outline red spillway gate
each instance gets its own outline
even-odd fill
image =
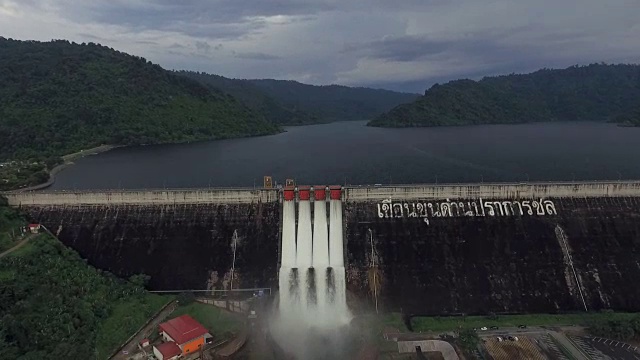
[[[294,189],[293,187],[289,187],[284,189],[284,200],[287,201],[293,201],[295,196]]]
[[[309,200],[310,198],[310,186],[298,186],[299,200],[303,201],[305,200]]]
[[[313,187],[314,189],[314,199],[317,201],[322,201],[326,199],[326,190],[325,186],[317,186],[317,185]]]
[[[330,191],[330,199],[333,200],[341,200],[341,186],[331,186],[329,187]]]

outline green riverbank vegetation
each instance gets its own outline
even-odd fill
[[[132,278],[133,282],[119,279],[109,273],[98,270],[90,266],[74,251],[67,248],[57,240],[46,234],[39,234],[25,245],[0,260],[0,359],[105,359],[144,324],[148,319],[173,298],[147,293],[137,277]]]

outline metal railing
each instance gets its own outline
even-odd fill
[[[561,185],[578,185],[595,184],[599,183],[604,184],[632,184],[636,183],[640,184],[640,180],[630,180],[612,179],[610,180],[581,180],[577,181],[573,180],[543,181],[511,181],[501,182],[497,181],[487,182],[482,181],[478,182],[464,182],[422,183],[400,184],[347,184],[342,186],[344,190],[363,188],[401,188],[422,187],[427,186],[431,187],[464,186],[476,186],[480,185],[485,186],[520,185],[528,186],[558,184]],[[8,194],[30,192],[35,192],[43,194],[48,193],[85,193],[108,192],[122,193],[143,192],[178,192],[201,191],[271,191],[278,192],[282,190],[281,188],[247,187],[228,187],[216,186],[214,187],[195,187],[173,188],[112,188],[78,189],[46,190],[45,191],[35,190],[30,191],[16,190],[0,192],[0,194]]]
[[[252,292],[263,291],[266,293],[268,290],[268,295],[271,295],[273,289],[269,287],[263,288],[254,288],[232,289],[191,289],[169,290],[160,290],[148,291],[151,293],[201,293],[220,294],[240,292]]]

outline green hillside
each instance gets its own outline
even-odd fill
[[[74,252],[46,234],[41,234],[29,240],[27,244],[7,256],[0,258],[0,359],[105,359],[136,331],[171,298],[147,293],[142,286],[143,276],[132,276],[132,282],[117,279],[113,275],[92,268]]]
[[[242,80],[253,85],[281,104],[292,110],[301,111],[317,118],[319,122],[350,120],[365,120],[370,119],[401,104],[414,101],[419,95],[406,93],[400,93],[392,91],[366,88],[358,88],[334,85],[322,86],[308,85],[293,81],[263,79],[265,80]]]
[[[300,109],[290,108],[280,103],[256,86],[244,80],[231,79],[216,75],[211,74],[187,71],[179,71],[177,74],[190,78],[199,82],[213,90],[224,92],[232,96],[240,101],[245,105],[256,112],[264,115],[266,119],[275,124],[282,125],[298,125],[311,124],[321,122],[321,119],[306,113]]]
[[[615,122],[620,124],[624,126],[640,126],[640,105],[631,110],[617,116],[612,120]],[[640,99],[637,100],[640,102]]]
[[[400,104],[410,102],[416,99],[418,95],[366,88],[356,88],[336,85],[320,86],[304,84],[294,81],[288,81],[267,79],[263,80],[253,80],[231,79],[216,75],[181,70],[178,74],[197,80],[209,88],[225,92],[240,100],[244,105],[262,114],[273,123],[281,125],[299,125],[348,120],[359,120],[370,119]]]
[[[639,124],[637,115],[634,122],[632,114],[627,114],[637,105],[640,98],[640,65],[614,65],[594,64],[587,66],[575,66],[560,70],[545,69],[529,74],[488,77],[479,81],[459,80],[431,87],[424,95],[412,103],[399,106],[371,121],[369,126],[396,127],[431,126],[533,122],[548,121],[624,121],[629,124]]]
[[[192,80],[174,74],[144,59],[91,43],[81,45],[60,40],[49,42],[22,41],[0,38],[0,160],[32,158],[41,159],[52,156],[59,156],[103,144],[148,144],[182,142],[268,134],[280,131],[277,127],[227,94],[211,90]]]

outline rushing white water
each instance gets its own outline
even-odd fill
[[[283,213],[282,230],[281,267],[292,268],[296,266],[296,237],[295,230],[296,232],[295,209],[295,202],[291,201],[285,201],[283,205]]]
[[[326,201],[315,201],[314,204],[313,251],[313,266],[316,268],[326,268],[329,264],[329,253],[327,216],[326,207]]]
[[[296,264],[296,232],[295,202],[291,201],[285,201],[283,205],[282,237],[281,262],[281,267],[279,271],[279,288],[287,291],[280,291],[280,311],[289,316],[294,317],[300,312],[301,308],[297,291],[297,276],[292,271]],[[286,310],[289,312],[284,312]]]
[[[326,201],[322,200],[314,202],[313,251],[313,265],[315,269],[316,303],[320,314],[326,313],[329,309],[327,307],[327,294],[328,290],[327,285],[326,270],[329,265],[328,221],[327,223]],[[324,326],[330,323],[325,315],[318,319],[320,326]]]
[[[302,199],[298,204],[297,228],[294,201],[285,200],[283,207],[282,242],[282,261],[279,276],[279,317],[272,330],[277,341],[298,359],[310,359],[309,344],[317,344],[319,339],[313,339],[320,334],[325,338],[349,322],[350,318],[346,302],[346,291],[345,272],[343,255],[342,204],[340,200],[331,200],[329,219],[327,217],[326,200],[314,201],[313,227],[311,220],[311,201]]]
[[[342,202],[339,200],[332,200],[330,202],[330,212],[329,235],[329,264],[333,267],[344,267],[343,248],[343,233],[342,210]]]
[[[328,330],[337,328],[347,323],[350,317],[347,308],[345,275],[343,254],[342,211],[342,201],[331,199],[328,217],[326,200],[313,201],[313,225],[311,221],[311,200],[299,200],[296,220],[295,201],[284,201],[282,223],[282,262],[280,270],[280,299],[279,306],[281,319],[285,319],[292,325],[301,325],[303,330],[312,328]]]
[[[316,291],[310,287],[314,286],[315,279],[310,279],[308,270],[312,265],[312,236],[311,215],[310,204],[309,200],[301,200],[298,204],[297,245],[296,262],[298,269],[298,274],[300,278],[299,288],[300,300],[303,311],[309,307],[309,300],[310,292]]]
[[[298,205],[298,216],[297,239],[297,249],[296,262],[298,267],[302,269],[308,268],[312,266],[312,233],[311,218],[310,201],[306,200],[304,201],[300,201]]]

